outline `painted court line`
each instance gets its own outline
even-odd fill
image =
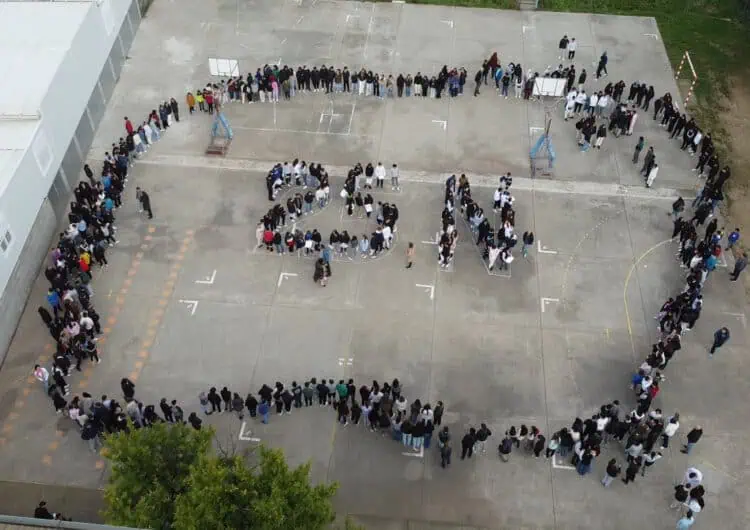
[[[552,464],[553,468],[560,469],[564,469],[573,470],[577,469],[574,466],[565,464],[561,464],[557,463],[557,454],[554,454],[552,458]]]
[[[239,434],[239,440],[243,441],[260,442],[260,438],[252,437],[252,432],[248,428],[246,432],[246,422],[243,420]]]

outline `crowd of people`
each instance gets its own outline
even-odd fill
[[[364,169],[359,162],[349,171],[340,194],[344,204],[342,208],[348,217],[369,220],[374,216],[376,228],[369,236],[365,233],[359,237],[345,229],[333,229],[326,241],[322,233],[316,228],[303,229],[297,225],[301,223],[305,216],[313,214],[316,207],[320,212],[330,204],[331,194],[328,174],[321,164],[311,164],[308,170],[305,162],[296,159],[292,162],[277,163],[267,174],[266,183],[269,200],[275,200],[284,191],[292,191],[294,187],[300,188],[289,195],[284,203],[277,203],[261,218],[256,228],[256,248],[263,248],[280,256],[286,254],[315,258],[314,281],[325,287],[331,274],[331,262],[336,260],[373,259],[390,249],[396,234],[399,211],[395,203],[375,200],[370,192],[373,188],[373,177],[375,177],[375,189],[383,189],[386,172],[381,162],[376,167],[370,162]],[[397,165],[393,164],[391,171],[391,187],[394,192],[400,190]]]
[[[497,266],[501,270],[507,270],[514,259],[513,250],[518,242],[518,236],[515,232],[515,213],[513,206],[515,200],[510,191],[512,180],[512,174],[508,173],[499,177],[499,185],[493,195],[493,214],[499,213],[501,226],[496,231],[483,209],[472,198],[470,182],[466,175],[462,174],[457,182],[455,174],[446,179],[445,190],[445,205],[441,215],[441,229],[438,235],[438,263],[443,268],[451,265],[458,239],[456,228],[456,201],[458,200],[459,213],[467,224],[484,261],[488,271],[492,271]],[[521,255],[526,258],[529,246],[534,242],[534,232],[523,232]]]
[[[107,268],[106,251],[118,243],[116,236],[115,212],[121,206],[129,171],[137,159],[147,151],[147,146],[157,141],[170,126],[179,120],[179,108],[175,100],[171,99],[150,112],[138,128],[125,116],[125,136],[119,138],[104,155],[103,167],[96,178],[88,163],[83,167],[86,178],[74,190],[75,201],[71,202],[68,217],[69,225],[49,252],[44,273],[50,284],[46,297],[47,306],[39,306],[37,311],[55,343],[55,351],[50,366],[34,365],[33,375],[42,385],[57,413],[69,416],[80,425],[82,438],[97,448],[100,433],[121,424],[119,404],[104,397],[96,402],[85,391],[81,397],[75,396],[68,402],[70,387],[68,380],[74,370],[81,372],[83,362],[100,363],[97,339],[102,332],[101,317],[93,305],[92,273],[96,267]],[[153,217],[150,198],[146,191],[137,186],[135,192],[140,212],[145,212],[149,219]]]

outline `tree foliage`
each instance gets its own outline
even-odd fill
[[[250,530],[304,529],[315,530],[325,528],[335,519],[331,499],[337,488],[336,484],[312,486],[310,480],[310,464],[289,468],[282,451],[261,447],[253,455],[255,464],[250,468],[242,457],[235,455],[218,456],[211,450],[212,430],[195,431],[188,426],[160,424],[109,437],[106,443],[106,457],[112,462],[112,474],[105,492],[107,507],[105,514],[108,523],[119,525],[159,529],[177,528],[181,530],[215,529]]]

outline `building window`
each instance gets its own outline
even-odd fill
[[[38,166],[43,177],[46,177],[51,168],[54,157],[50,144],[43,129],[39,128],[32,147],[33,153]]]
[[[4,231],[4,232],[0,241],[0,251],[5,254],[9,249],[13,241],[13,237],[11,232],[9,228]]]

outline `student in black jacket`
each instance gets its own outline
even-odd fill
[[[462,449],[461,459],[464,460],[467,455],[470,459],[473,454],[473,449],[476,442],[476,430],[470,427],[469,432],[467,432],[464,436],[461,441]]]

